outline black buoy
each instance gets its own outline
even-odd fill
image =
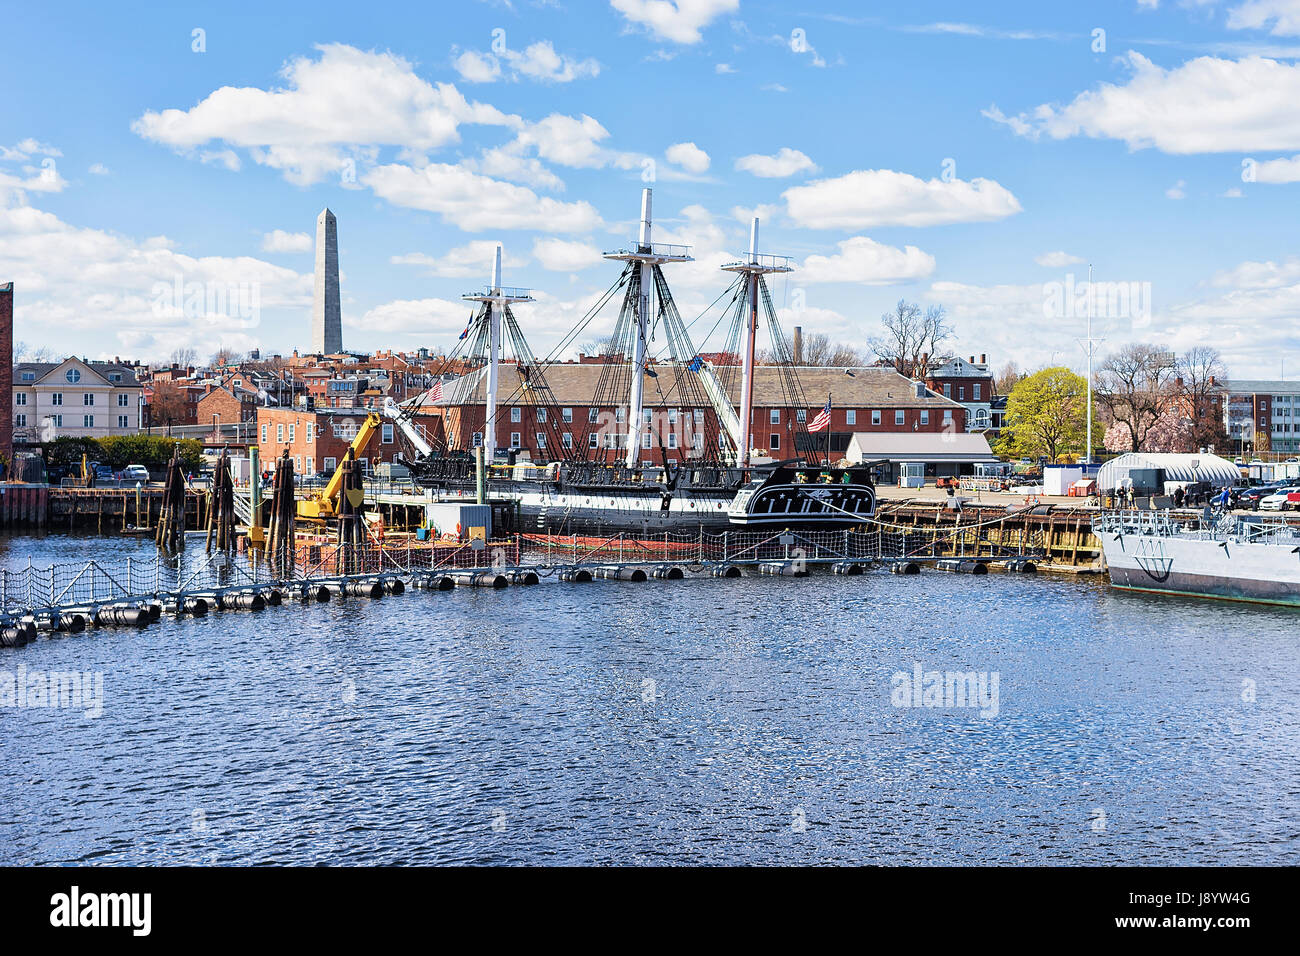
[[[82,633],[85,629],[87,623],[85,615],[75,612],[64,612],[58,616],[56,627],[60,631],[71,633]]]
[[[185,599],[180,608],[180,612],[189,614],[196,617],[201,617],[206,616],[210,608],[209,601],[203,597],[193,597]]]
[[[399,578],[390,578],[384,579],[382,586],[387,594],[396,595],[404,594],[405,588],[405,583]]]
[[[592,581],[593,577],[591,571],[585,568],[579,567],[574,567],[561,570],[558,576],[560,581],[568,583],[588,583]]]
[[[97,627],[106,626],[127,626],[141,628],[148,626],[151,622],[152,618],[148,611],[140,607],[115,606],[99,608],[94,615],[94,622]]]
[[[735,565],[727,564],[716,566],[711,572],[712,576],[720,578],[736,578],[741,577],[741,573],[740,568]]]
[[[219,604],[222,609],[243,609],[255,611],[263,610],[266,606],[266,600],[260,593],[253,591],[245,592],[229,592],[218,596]]]
[[[855,562],[847,561],[845,562],[839,562],[832,565],[832,571],[834,574],[851,576],[856,575],[861,575],[864,571],[862,564]]]
[[[513,584],[529,586],[540,584],[540,577],[532,570],[521,569],[511,572],[511,580]]]
[[[354,580],[343,581],[343,594],[350,596],[367,597],[371,599],[381,599],[384,594],[384,587],[380,582],[373,580],[364,581]]]
[[[889,569],[891,574],[906,575],[916,575],[920,573],[920,567],[918,563],[911,561],[896,561],[890,565]]]

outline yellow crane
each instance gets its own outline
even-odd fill
[[[345,463],[350,459],[359,460],[365,447],[376,430],[380,427],[382,420],[378,413],[370,412],[358,430],[345,456],[323,489],[313,496],[297,501],[297,514],[301,520],[324,521],[338,516],[338,504]],[[354,506],[360,506],[364,499],[364,492],[352,490],[351,495],[360,496],[360,500],[351,501]]]

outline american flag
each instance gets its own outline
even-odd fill
[[[443,397],[442,382],[438,381],[428,391],[424,397],[422,404],[426,402],[431,403],[440,401]]]
[[[831,400],[828,398],[827,402],[822,410],[808,426],[808,432],[815,432],[827,429],[829,427],[831,415]]]

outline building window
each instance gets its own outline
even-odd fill
[[[642,434],[641,439],[641,447],[644,449],[650,449],[652,446],[650,433],[647,432]]]
[[[296,423],[290,423],[288,427],[288,439],[291,444],[296,441]]]
[[[547,420],[547,410],[544,408],[536,408],[536,421],[539,423],[545,423]]]
[[[384,423],[381,427],[381,444],[391,444],[394,440],[394,426],[389,423]]]
[[[770,424],[780,424],[780,410],[775,408],[770,410]]]
[[[323,470],[332,473],[337,469],[337,459],[333,457],[325,457],[322,463]]]
[[[678,448],[677,441],[677,434],[674,432],[669,432],[667,446],[669,450]]]
[[[720,432],[717,439],[717,443],[720,450],[726,450],[727,445],[726,441],[726,437]]]
[[[588,419],[589,423],[596,423],[598,418],[598,409],[593,407],[589,409]]]
[[[881,410],[872,410],[871,415],[871,424],[878,426],[881,424]]]
[[[519,432],[512,432],[510,435],[510,447],[513,449],[519,449],[521,446],[521,437]]]
[[[571,423],[573,420],[573,410],[570,406],[562,409],[562,418],[565,423]]]
[[[276,437],[277,444],[282,444],[284,441],[284,425],[281,423],[277,425],[277,439]]]
[[[965,386],[960,386],[958,392],[959,390],[959,399],[965,401]]]
[[[780,437],[779,433],[770,433],[770,449],[777,450],[780,448]]]
[[[922,409],[920,412],[920,424],[925,425],[929,424],[929,409]]]
[[[972,385],[972,399],[976,401],[981,400],[981,385],[977,383]]]
[[[268,430],[268,425],[264,423],[261,426],[261,443],[264,444],[267,442]]]
[[[652,421],[652,410],[648,408],[643,408],[642,413],[642,420],[644,424],[650,424]]]
[[[589,433],[589,449],[597,449],[599,446],[599,436],[595,433]]]
[[[483,432],[474,432],[472,438],[472,447],[478,448],[483,446]]]
[[[27,394],[23,392],[15,393],[15,405],[19,406],[23,406],[27,405]]]
[[[51,393],[51,404],[55,406],[63,406],[63,395],[61,392]]]
[[[945,410],[944,413],[944,419],[943,419],[945,423],[951,423],[953,420],[953,414],[952,410]]]
[[[566,432],[562,436],[562,444],[564,448],[569,449],[573,448],[573,439],[571,433]]]
[[[513,423],[521,422],[521,409],[518,407],[511,407],[510,420]]]
[[[952,388],[951,383],[944,383],[944,396],[951,399],[952,392]]]
[[[309,422],[305,424],[305,439],[307,444],[313,443],[314,432],[313,423]]]
[[[83,393],[83,406],[95,406],[95,397],[94,393]]]
[[[539,432],[535,434],[537,443],[536,446],[539,449],[546,449],[546,437],[544,433]]]
[[[895,411],[895,426],[905,424],[905,412],[900,409]]]
[[[125,393],[119,393],[117,397],[117,405],[120,407],[127,407],[129,404],[129,395]]]
[[[612,433],[608,433],[605,437],[605,447],[608,449],[614,449],[617,447],[616,440],[618,436]]]
[[[615,422],[622,423],[626,421],[627,413],[627,408],[619,406],[615,411]]]
[[[125,415],[118,415],[118,427],[124,429],[129,427],[129,416]]]
[[[83,427],[89,428],[93,428],[95,424],[94,415],[83,415]]]
[[[702,432],[697,430],[692,434],[692,448],[699,450],[703,448],[703,439],[704,437]]]
[[[315,473],[315,461],[312,457],[305,458],[306,470],[305,474],[310,475]]]
[[[52,416],[55,426],[61,428],[63,425],[63,419],[61,413],[56,415]]]
[[[81,379],[81,374],[79,370],[75,368],[70,368],[65,372],[65,377],[68,382],[74,384],[78,383]]]
[[[25,427],[27,423],[27,415],[20,413],[15,415],[15,427]]]
[[[675,425],[678,421],[678,414],[679,410],[675,408],[668,410],[668,422]]]
[[[846,425],[856,425],[856,410],[852,409],[848,409],[846,412]]]
[[[694,421],[698,424],[702,424],[704,420],[704,411],[700,408],[695,408],[693,412]]]
[[[21,373],[21,380],[28,382],[35,380],[35,376],[34,372],[29,371],[25,371]]]

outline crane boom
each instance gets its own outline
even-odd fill
[[[345,455],[322,491],[312,498],[298,501],[298,517],[313,519],[320,519],[332,517],[338,514],[338,500],[342,484],[344,463],[349,457]],[[359,461],[367,444],[382,421],[381,416],[372,410],[367,416],[357,432],[349,447],[350,457]]]

